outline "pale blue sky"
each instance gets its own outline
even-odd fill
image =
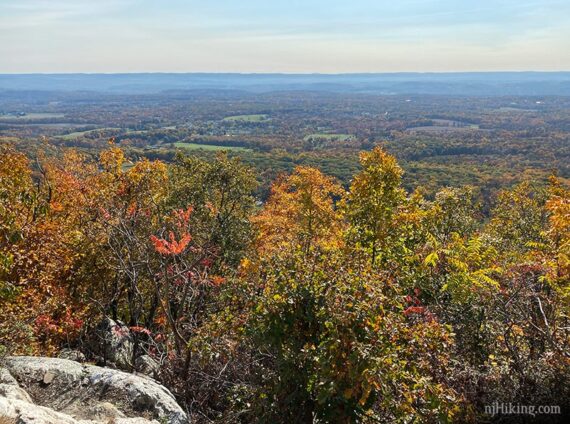
[[[534,70],[570,70],[570,0],[286,0],[0,0],[0,73],[27,72],[279,72],[328,72],[459,71]]]

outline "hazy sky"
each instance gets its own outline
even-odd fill
[[[570,0],[230,0],[0,0],[0,73],[29,72],[135,72],[139,71],[184,72],[339,72],[534,70],[570,70]]]

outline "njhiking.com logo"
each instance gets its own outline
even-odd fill
[[[483,406],[485,414],[493,416],[502,415],[526,415],[534,417],[538,415],[557,415],[561,414],[561,408],[557,405],[527,405],[515,403],[494,402],[493,404]]]

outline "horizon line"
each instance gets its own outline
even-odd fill
[[[512,74],[535,73],[545,74],[570,73],[570,69],[566,70],[512,70],[458,71],[380,71],[358,72],[259,72],[219,71],[145,71],[119,72],[115,71],[103,72],[77,71],[78,72],[4,72],[0,71],[0,75],[4,76],[17,75],[139,75],[143,74],[184,75],[210,74],[219,75],[292,75],[315,76],[361,75],[390,75],[413,74]]]

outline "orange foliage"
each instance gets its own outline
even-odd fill
[[[175,225],[181,233],[181,237],[178,241],[173,231],[170,231],[168,235],[168,240],[163,238],[159,238],[153,235],[150,238],[157,252],[164,255],[179,255],[185,251],[192,239],[192,237],[187,230],[187,229],[193,209],[190,205],[186,210],[182,209],[174,210],[171,214],[174,220]]]
[[[159,238],[153,235],[151,236],[151,240],[154,246],[156,251],[164,255],[177,255],[182,253],[186,249],[192,238],[190,234],[184,234],[180,240],[176,240],[174,233],[171,231],[169,234],[169,240]]]
[[[316,246],[324,247],[331,246],[338,246],[341,241],[341,221],[333,200],[343,193],[342,187],[332,178],[324,175],[318,169],[298,166],[290,177],[283,177],[272,185],[271,194],[262,212],[252,219],[259,229],[259,236],[257,240],[259,252],[274,252],[280,248],[298,244],[306,249]]]

